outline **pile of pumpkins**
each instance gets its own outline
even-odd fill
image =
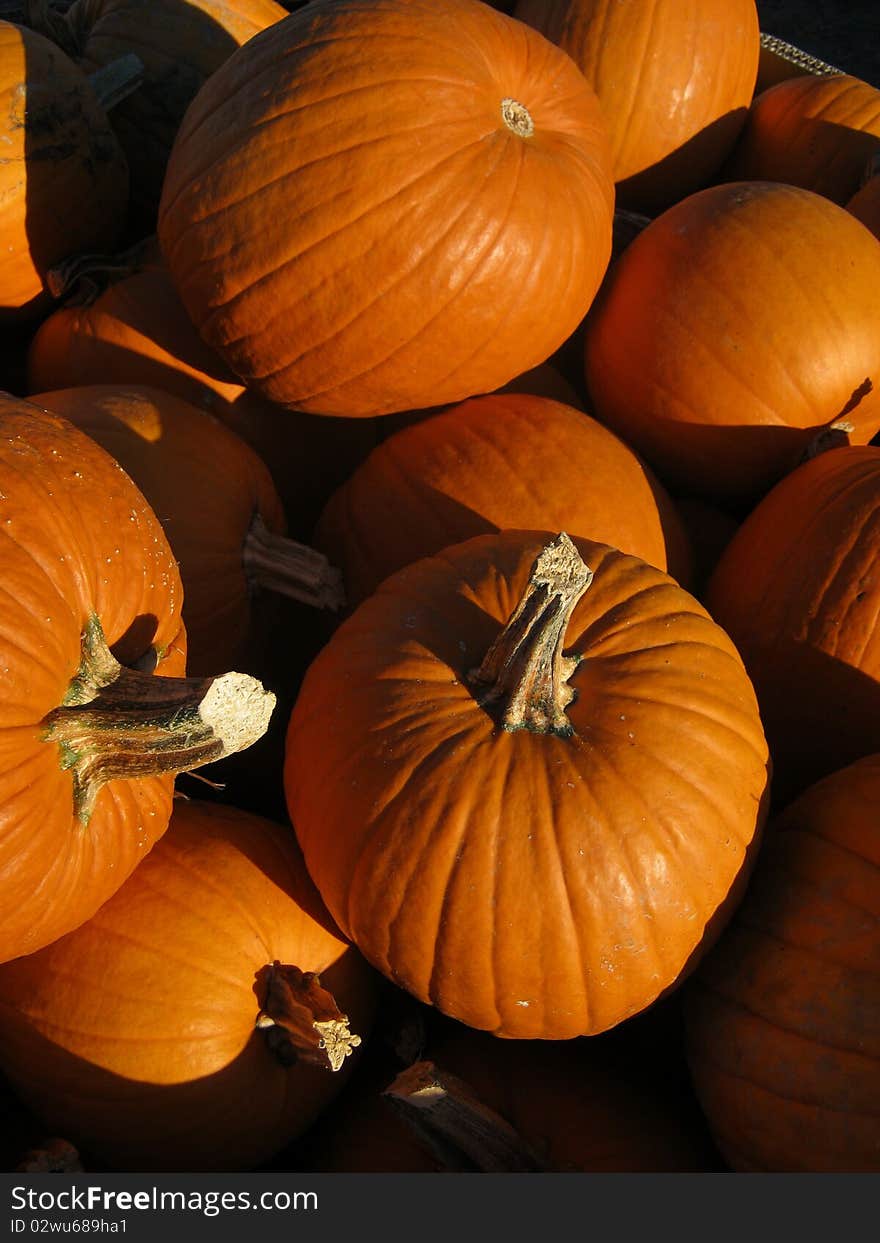
[[[283,6],[272,0],[43,0],[0,26],[4,158],[0,178],[0,1076],[8,1115],[4,1168],[113,1170],[876,1171],[880,1168],[880,446],[880,89],[829,68],[766,55],[754,0],[319,0]]]

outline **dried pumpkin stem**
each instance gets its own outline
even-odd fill
[[[46,285],[51,295],[57,299],[70,297],[78,305],[87,305],[94,301],[111,283],[142,270],[147,266],[147,257],[156,245],[155,234],[142,239],[126,250],[114,255],[100,254],[75,255],[63,261],[47,271]]]
[[[42,722],[43,738],[59,746],[62,768],[73,771],[75,813],[84,826],[88,823],[98,792],[109,780],[181,773],[246,748],[265,734],[276,698],[251,676],[233,672],[214,678],[170,678],[120,665],[108,648],[98,617],[92,617],[82,638],[80,666],[61,705],[48,714]]]
[[[567,683],[578,663],[577,657],[565,657],[562,652],[567,626],[576,605],[592,580],[593,573],[584,563],[569,537],[563,532],[543,550],[534,563],[524,595],[503,631],[492,645],[479,668],[468,674],[482,707],[496,706],[503,729],[510,731],[522,729],[568,737],[574,732],[564,710],[574,697],[574,691]]]
[[[439,1068],[432,1061],[419,1061],[401,1072],[383,1094],[405,1122],[451,1172],[473,1171],[502,1173],[546,1171],[550,1168],[506,1120],[483,1103],[464,1082]]]
[[[338,1072],[346,1059],[361,1042],[361,1038],[349,1030],[347,1016],[341,1013],[331,993],[322,987],[317,974],[275,961],[266,971],[265,1000],[255,1025],[266,1033],[267,1044],[284,1066],[302,1062]]]
[[[252,587],[272,590],[313,607],[338,611],[345,603],[341,571],[331,565],[323,554],[303,544],[269,531],[260,515],[256,512],[245,539],[243,550],[243,565],[248,582]]]

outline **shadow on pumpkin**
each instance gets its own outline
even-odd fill
[[[265,1161],[308,1128],[346,1083],[358,1060],[351,1056],[337,1073],[302,1064],[284,1068],[270,1052],[263,1033],[256,1029],[234,1060],[217,1070],[182,1083],[148,1083],[119,1075],[66,1050],[30,1026],[23,1015],[14,1014],[0,1003],[0,1047],[15,1096],[26,1107],[24,1112],[31,1129],[63,1137],[78,1147],[86,1170],[112,1170],[121,1172],[247,1170]],[[320,976],[330,992],[348,970],[344,956]],[[352,1006],[352,1031],[366,1032],[370,1020],[361,996],[358,1014]],[[194,1064],[204,1055],[205,1039],[196,1032],[191,1043]],[[125,1040],[154,1040],[148,1030],[130,1033]],[[183,1066],[179,1051],[168,1056],[178,1074]],[[12,1063],[27,1068],[26,1080],[13,1073]],[[254,1020],[260,1007],[255,997]]]

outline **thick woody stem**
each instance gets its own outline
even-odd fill
[[[574,697],[574,690],[567,684],[578,663],[578,658],[567,658],[562,654],[567,626],[575,607],[594,577],[568,536],[562,532],[535,560],[524,595],[503,631],[492,645],[479,668],[468,675],[482,707],[494,706],[503,729],[510,731],[522,729],[568,737],[574,732],[564,710]]]
[[[247,579],[252,587],[272,590],[313,607],[338,611],[345,603],[341,571],[331,565],[322,554],[308,546],[269,531],[260,515],[255,513],[243,546],[243,565]]]
[[[233,672],[212,679],[159,677],[147,670],[122,667],[108,649],[98,617],[92,617],[82,638],[82,661],[62,704],[47,715],[41,724],[44,740],[59,746],[62,769],[71,769],[74,782],[74,812],[83,825],[88,824],[98,792],[109,780],[182,773],[248,747],[265,733],[276,699],[250,676]]]
[[[546,1171],[550,1168],[506,1120],[483,1103],[467,1084],[428,1061],[420,1061],[402,1071],[385,1091],[384,1095],[406,1123],[450,1171],[475,1171],[501,1173]]]
[[[131,275],[147,266],[156,245],[155,234],[139,241],[126,250],[114,255],[92,253],[72,256],[47,271],[46,284],[51,295],[57,299],[70,297],[78,305],[89,305],[114,281]]]
[[[349,1030],[347,1016],[341,1013],[331,993],[322,987],[317,974],[275,961],[267,970],[265,1003],[256,1020],[256,1026],[265,1032],[269,1047],[282,1064],[287,1066],[302,1062],[338,1072],[346,1059],[361,1042],[361,1038]]]

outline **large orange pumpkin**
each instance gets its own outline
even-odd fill
[[[273,699],[243,676],[204,681],[183,678],[186,642],[181,620],[181,579],[160,523],[130,479],[105,451],[65,420],[8,397],[0,402],[0,747],[0,962],[36,950],[85,921],[113,894],[165,830],[171,809],[175,773],[205,763],[254,740],[265,730]],[[235,711],[241,694],[247,717]]]
[[[349,1056],[367,1034],[372,1010],[372,974],[360,955],[339,936],[311,885],[290,831],[239,810],[179,801],[168,832],[119,891],[88,923],[45,949],[0,967],[0,1062],[20,1095],[49,1126],[112,1168],[131,1171],[241,1169],[257,1164],[306,1128],[341,1087],[354,1060]]]
[[[706,184],[730,151],[745,121],[756,80],[760,48],[758,16],[754,0],[518,0],[513,15],[542,32],[572,56],[599,97],[611,140],[619,203],[653,214]]]
[[[851,75],[807,75],[789,79],[762,92],[753,102],[748,119],[725,172],[730,179],[780,181],[815,191],[842,205],[856,192],[867,160],[880,149],[880,90]]]
[[[474,538],[393,574],[338,630],[310,667],[291,716],[284,775],[290,813],[311,874],[335,919],[375,966],[413,995],[471,1026],[514,1038],[562,1039],[602,1031],[637,1013],[678,982],[711,940],[736,899],[766,806],[767,752],[753,691],[733,644],[696,601],[663,572],[604,545],[578,541],[586,566],[567,537],[504,531]]]
[[[316,530],[316,542],[342,570],[350,605],[360,601],[391,573],[409,563],[478,534],[510,528],[559,529],[619,548],[670,572],[686,584],[690,566],[688,542],[672,502],[652,474],[620,440],[586,414],[560,402],[525,394],[510,393],[474,398],[397,433],[375,450],[328,502]]]
[[[877,1021],[880,992],[880,756],[874,754],[812,786],[771,823],[746,900],[687,990],[688,1054],[697,1091],[721,1149],[737,1170],[781,1172],[877,1172],[880,1167],[880,1028]]]
[[[550,355],[576,327],[596,292],[610,256],[613,188],[607,136],[596,97],[568,57],[532,30],[474,0],[318,0],[252,39],[214,74],[189,109],[172,152],[160,206],[159,238],[176,287],[195,326],[246,383],[277,403],[317,413],[361,416],[438,405],[493,390]]]
[[[113,243],[122,226],[128,195],[128,172],[125,158],[93,86],[75,64],[45,37],[11,23],[0,20],[0,144],[4,156],[0,162],[0,323],[34,312],[42,299],[47,269],[71,253]]]
[[[139,89],[115,108],[111,122],[128,160],[131,177],[131,208],[136,234],[153,231],[167,158],[186,109],[208,77],[242,44],[266,27],[286,17],[286,11],[274,0],[76,0],[62,15],[45,0],[29,5],[29,21],[44,34],[53,39],[89,74],[122,55],[134,53],[143,65],[143,79]]]
[[[721,556],[706,590],[707,607],[736,643],[755,685],[774,760],[777,792],[784,800],[824,775],[880,748],[880,446],[854,446],[832,449],[807,462],[778,484],[747,517]]]
[[[686,198],[652,222],[622,253],[588,319],[585,340],[586,376],[596,415],[644,455],[667,485],[708,497],[749,503],[793,468],[817,434],[834,422],[844,421],[852,443],[867,443],[880,426],[880,243],[848,212],[809,190],[766,182],[742,182],[713,187]]]

